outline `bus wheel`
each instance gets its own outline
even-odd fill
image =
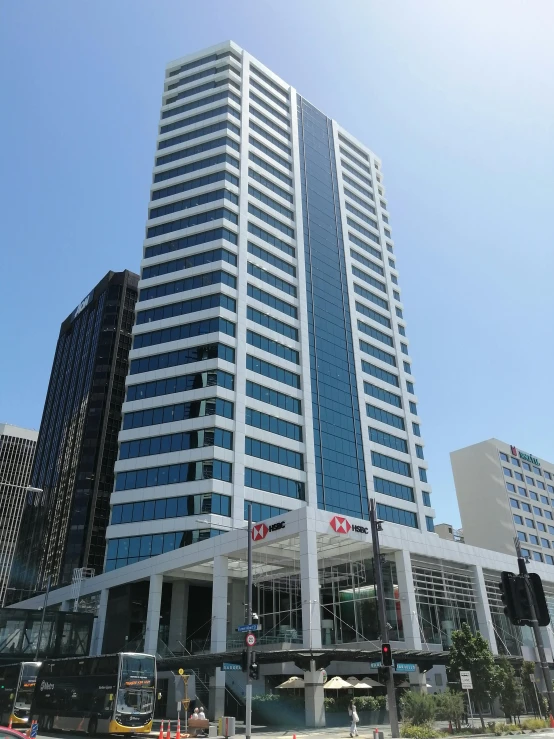
[[[96,735],[97,731],[97,719],[96,717],[92,717],[89,721],[88,729],[88,733],[91,737],[92,736]]]

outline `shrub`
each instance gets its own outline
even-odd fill
[[[530,719],[526,719],[521,722],[521,728],[528,730],[536,730],[548,727],[550,723],[545,720],[537,718]]]
[[[277,702],[281,700],[283,696],[276,694],[264,693],[266,694],[260,694],[252,696],[252,702]]]
[[[426,724],[415,725],[411,723],[403,723],[400,730],[400,736],[411,739],[437,739],[441,733],[434,729],[432,725]]]
[[[457,691],[448,690],[444,693],[435,695],[434,699],[436,704],[437,714],[440,719],[450,721],[457,729],[461,729],[461,721],[465,711],[464,702],[461,692]]]
[[[434,720],[436,711],[436,704],[432,695],[412,692],[406,692],[400,702],[403,720],[411,724],[419,726],[431,723]]]

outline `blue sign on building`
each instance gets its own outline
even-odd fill
[[[242,669],[240,664],[230,663],[223,662],[222,669],[225,671],[239,671]]]
[[[397,672],[401,672],[410,673],[416,672],[416,665],[411,663],[396,663],[395,666]]]

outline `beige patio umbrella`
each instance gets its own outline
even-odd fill
[[[297,676],[292,676],[281,684],[276,687],[279,689],[287,689],[304,688],[305,684],[303,679]]]
[[[360,681],[370,686],[371,687],[385,687],[381,683],[369,677],[365,677]]]
[[[348,682],[339,676],[335,676],[324,684],[324,690],[337,690],[337,698],[339,689],[352,689],[352,686],[350,682]]]
[[[353,689],[358,690],[370,689],[373,687],[364,681],[359,679],[355,677],[348,677],[347,681]]]

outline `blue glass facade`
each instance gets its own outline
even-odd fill
[[[342,233],[334,146],[331,120],[298,95],[298,118],[308,317],[312,403],[318,503],[319,508],[368,519],[368,497],[363,452],[347,285],[343,237]]]

